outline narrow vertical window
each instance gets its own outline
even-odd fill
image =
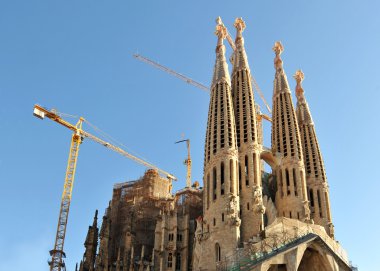
[[[257,160],[256,155],[254,152],[252,157],[253,159],[253,166],[252,168],[254,173],[256,168],[256,171],[260,170],[259,169],[257,166]],[[254,176],[254,180],[253,181],[256,186],[258,182],[257,177],[258,176]]]
[[[210,176],[208,173],[207,178],[207,189],[205,191],[207,199],[207,209],[209,208],[210,202],[210,193],[211,189],[210,182]]]
[[[314,207],[314,202],[313,193],[313,189],[310,189],[309,191],[310,199],[310,203],[311,207]]]
[[[245,173],[245,182],[246,186],[249,186],[249,178],[248,163],[248,156],[245,156],[245,162],[244,167],[245,165],[244,169]]]
[[[213,200],[216,200],[217,196],[216,194],[217,184],[217,176],[216,169],[214,166],[213,171]]]
[[[234,187],[233,180],[233,161],[234,160],[230,159],[230,166],[229,170],[230,180],[230,192],[233,193],[234,193],[234,189],[232,188]]]
[[[224,213],[222,213],[222,222],[224,222]]]
[[[225,171],[224,164],[222,161],[221,165],[221,169],[220,167],[221,173],[221,195],[224,195],[224,187],[225,175]]]
[[[297,187],[297,182],[296,171],[294,167],[293,169],[293,176],[294,186],[294,190],[295,196],[298,196]]]
[[[278,174],[279,184],[279,191],[281,191],[281,197],[285,196],[284,195],[283,188],[283,184],[284,186],[283,181],[282,171],[281,169],[279,170],[277,176]]]
[[[319,212],[321,218],[323,217],[322,212],[321,201],[320,192],[321,191],[317,190],[317,198],[318,202]]]
[[[239,185],[239,191],[240,191],[242,187],[241,182],[241,166],[239,162],[239,168],[238,173],[239,177],[238,175]]]
[[[175,269],[176,271],[180,271],[181,269],[181,253],[177,253],[176,256],[176,265]]]
[[[171,252],[170,254],[169,252],[167,262],[167,267],[172,267],[173,256]]]
[[[287,194],[290,195],[290,181],[289,172],[287,168],[285,171],[286,178],[287,190]]]
[[[217,242],[215,245],[215,258],[216,262],[222,261],[221,260],[221,249],[219,244]]]

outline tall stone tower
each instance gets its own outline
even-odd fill
[[[301,84],[304,78],[304,74],[300,69],[295,73],[294,77],[297,83],[296,88],[297,105],[296,108],[297,117],[300,131],[306,174],[306,180],[308,191],[308,197],[310,202],[311,216],[315,223],[323,226],[328,234],[332,237],[334,236],[334,230],[331,216],[329,194],[328,185],[326,177],[324,165],[316,135],[314,123],[310,112],[309,107],[304,95],[304,91]]]
[[[82,261],[81,260],[80,267],[79,271],[94,271],[95,266],[96,254],[98,242],[98,233],[97,220],[98,210],[96,210],[92,226],[89,226],[88,232],[86,238],[84,246],[85,246],[85,250]]]
[[[296,116],[286,75],[283,68],[283,63],[280,56],[283,50],[283,46],[280,42],[276,42],[273,48],[276,55],[274,65],[276,70],[274,82],[273,96],[272,123],[272,151],[275,153],[281,153],[283,157],[280,165],[274,169],[277,180],[276,206],[278,211],[278,215],[280,216],[302,220],[308,220],[310,215],[308,206],[305,173],[300,135]]]
[[[236,47],[233,59],[232,84],[232,95],[235,115],[237,143],[239,155],[239,164],[238,171],[240,203],[241,225],[241,237],[242,241],[248,241],[252,236],[256,236],[263,228],[263,214],[265,210],[262,204],[261,195],[261,189],[260,148],[257,124],[255,103],[252,90],[251,75],[247,57],[244,45],[244,40],[242,33],[245,28],[245,22],[240,18],[236,18],[234,25],[237,31],[235,43]]]
[[[229,253],[233,252],[236,248],[240,240],[239,200],[237,182],[238,153],[236,142],[235,121],[232,102],[230,77],[225,56],[225,47],[222,42],[226,37],[226,29],[222,24],[218,24],[215,33],[218,38],[216,50],[216,60],[212,82],[206,137],[204,175],[204,206],[203,231],[208,233],[201,243],[202,250],[199,261],[199,265],[202,269],[215,270],[217,263]]]

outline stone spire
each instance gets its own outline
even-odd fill
[[[239,201],[237,193],[237,173],[236,169],[238,161],[238,155],[236,143],[235,122],[231,94],[231,85],[229,73],[225,55],[225,47],[222,42],[226,37],[226,28],[221,24],[217,24],[215,33],[218,38],[216,49],[216,59],[213,79],[211,87],[210,101],[206,137],[204,172],[204,228],[208,228],[210,233],[208,240],[204,239],[201,243],[203,253],[200,259],[199,264],[202,269],[216,270],[216,262],[222,259],[227,251],[235,250],[238,244],[240,236],[239,232],[240,220],[238,217],[239,211]]]
[[[308,206],[306,184],[305,174],[300,135],[296,116],[292,100],[291,93],[285,72],[283,68],[283,62],[280,56],[283,50],[283,46],[280,42],[276,42],[273,48],[275,55],[274,66],[276,71],[274,81],[272,119],[272,150],[274,154],[281,153],[283,157],[281,164],[274,169],[277,180],[277,185],[276,204],[279,216],[281,216],[303,220],[309,220],[310,212]]]
[[[109,264],[109,249],[110,233],[111,221],[109,216],[110,216],[111,207],[109,204],[109,206],[106,210],[104,217],[103,215],[102,225],[100,230],[99,239],[100,237],[100,242],[98,254],[96,261],[96,271],[101,271],[108,270]]]
[[[85,249],[84,256],[83,254],[83,259],[80,266],[80,271],[94,271],[95,269],[96,252],[98,243],[98,233],[97,220],[98,210],[96,210],[92,226],[89,226],[89,227],[85,243],[84,242]]]
[[[315,223],[323,226],[328,234],[332,237],[334,237],[334,228],[333,228],[330,205],[328,184],[326,178],[324,164],[316,135],[314,123],[312,119],[309,107],[304,95],[304,91],[302,87],[302,82],[304,78],[304,74],[300,69],[295,73],[294,77],[297,83],[296,87],[297,105],[296,112],[300,131],[306,174],[306,180],[311,212],[311,217]]]
[[[220,81],[224,81],[230,85],[230,77],[228,69],[228,65],[226,61],[225,53],[226,49],[222,41],[226,38],[227,34],[227,30],[223,24],[221,23],[220,16],[217,20],[218,23],[216,27],[215,34],[218,37],[216,49],[216,60],[214,68],[214,72],[213,75],[211,88]]]
[[[259,138],[257,128],[256,110],[251,81],[251,74],[244,45],[244,39],[242,33],[245,28],[245,23],[241,18],[237,18],[234,24],[236,31],[236,37],[235,41],[236,49],[234,53],[232,79],[232,93],[235,117],[237,142],[239,157],[239,186],[241,217],[242,222],[241,229],[241,238],[243,242],[248,240],[259,233],[263,228],[263,214],[265,210],[262,204],[261,195],[261,181],[260,154],[261,148],[258,139]]]

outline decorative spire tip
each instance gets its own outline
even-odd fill
[[[276,41],[273,48],[271,49],[275,52],[276,56],[274,61],[274,65],[276,69],[276,70],[283,67],[282,66],[283,63],[280,56],[281,54],[284,50],[284,48],[280,41]]]
[[[304,89],[303,91],[302,84],[301,84],[304,79],[304,72],[303,74],[302,70],[297,70],[293,76],[293,77],[296,81],[297,85],[296,86],[296,93],[297,99],[299,99],[303,97]]]
[[[234,24],[234,25],[238,32],[243,32],[246,27],[246,25],[243,19],[240,17],[241,18],[236,18]]]
[[[300,85],[304,79],[304,72],[303,74],[302,70],[297,70],[295,74],[294,73],[293,77],[296,81],[298,86],[299,85]]]
[[[282,55],[281,54],[284,50],[284,48],[281,42],[280,41],[276,41],[273,48],[271,49],[275,52],[276,56]]]

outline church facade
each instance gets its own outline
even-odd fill
[[[245,23],[240,17],[235,20],[236,36],[232,59],[232,73],[229,72],[224,42],[229,34],[219,18],[215,33],[217,37],[216,58],[211,86],[204,155],[204,167],[203,188],[197,183],[172,194],[170,180],[160,177],[155,170],[149,170],[138,180],[115,185],[112,199],[104,215],[100,231],[97,225],[97,212],[87,234],[83,259],[77,268],[81,271],[186,270],[255,270],[259,271],[300,270],[352,270],[345,251],[335,239],[326,174],[313,120],[302,85],[304,74],[300,70],[295,72],[297,102],[294,104],[281,56],[283,45],[277,41],[274,46],[274,78],[273,82],[271,148],[264,148],[261,122],[263,117],[255,101],[251,73],[245,49],[243,34]],[[272,170],[271,174],[264,172],[262,160],[268,163]]]

